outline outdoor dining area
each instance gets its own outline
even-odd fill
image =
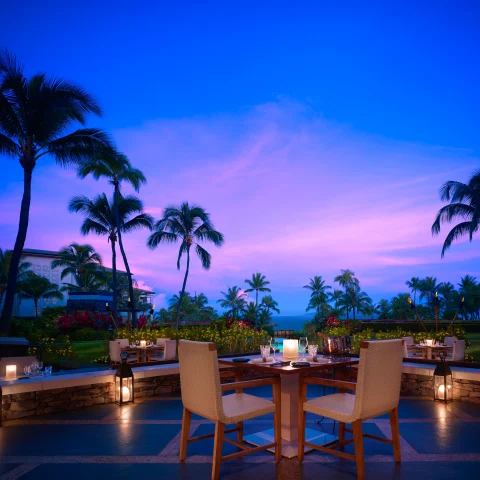
[[[109,342],[110,361],[112,368],[122,362],[121,354],[126,352],[127,358],[126,362],[133,366],[143,365],[175,360],[177,353],[177,342],[168,338],[158,338],[155,344],[146,340],[141,340],[134,343],[130,343],[129,339],[118,339]]]

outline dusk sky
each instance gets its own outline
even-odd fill
[[[85,1],[81,2],[17,0],[0,4],[0,41],[25,64],[27,76],[40,71],[78,83],[97,97],[104,111],[103,119],[93,118],[87,123],[110,131],[117,145],[149,179],[139,194],[150,214],[159,219],[166,204],[198,203],[209,211],[216,228],[225,234],[225,247],[207,246],[213,257],[211,271],[203,271],[197,258],[193,260],[187,290],[206,293],[212,305],[229,286],[245,287],[244,279],[259,271],[271,281],[272,293],[284,315],[303,314],[310,295],[302,287],[313,275],[322,275],[331,286],[340,269],[351,268],[359,278],[362,287],[375,301],[406,291],[405,280],[430,275],[455,284],[466,274],[480,277],[480,238],[458,242],[440,259],[441,246],[449,225],[443,226],[440,237],[432,238],[430,228],[441,205],[438,190],[446,180],[466,181],[480,167],[479,2],[279,2]],[[31,217],[25,247],[54,250],[73,242],[92,243],[110,267],[110,248],[106,238],[80,236],[81,215],[67,213],[67,201],[74,195],[112,191],[106,181],[78,180],[74,170],[65,170],[44,156],[34,171]],[[141,284],[157,291],[156,307],[166,306],[168,298],[182,287],[183,271],[176,270],[177,246],[162,246],[152,252],[144,246],[149,232],[143,231],[124,237],[132,271]],[[16,236],[24,175],[18,161],[3,157],[0,196],[0,248],[12,248]]]

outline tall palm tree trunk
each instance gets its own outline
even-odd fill
[[[256,298],[255,307],[259,306],[258,305],[258,289],[256,289]]]
[[[38,318],[38,299],[34,299],[34,304],[35,314],[35,318]]]
[[[118,181],[115,185],[114,200],[114,204],[116,221],[118,240],[119,245],[122,256],[127,273],[128,278],[129,294],[131,307],[132,317],[132,324],[134,328],[138,328],[135,300],[132,277],[127,259],[123,245],[119,213],[118,208],[119,188]]]
[[[112,289],[113,293],[112,306],[114,322],[114,326],[116,325],[118,320],[117,307],[117,292],[118,288],[117,283],[116,260],[115,239],[111,238],[112,258]]]
[[[178,329],[180,311],[186,286],[188,276],[189,272],[190,252],[190,247],[187,247],[187,261],[186,270],[185,274],[182,288],[179,301],[177,308],[175,323],[175,329]]]
[[[16,239],[10,262],[7,283],[7,287],[4,304],[0,321],[0,331],[8,334],[10,329],[13,306],[16,289],[16,285],[19,265],[26,238],[28,227],[31,198],[31,191],[32,173],[35,165],[33,162],[33,166],[26,167],[22,165],[24,169],[24,189],[21,206],[18,232]]]

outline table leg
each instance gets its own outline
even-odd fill
[[[299,397],[299,375],[281,375],[281,422],[282,444],[282,456],[292,458],[298,456],[298,447],[297,443],[298,435],[298,419]],[[328,444],[338,440],[338,437],[321,431],[307,428],[305,431],[305,441],[317,444],[320,446]],[[270,429],[265,431],[245,436],[243,441],[259,446],[274,442],[274,430]],[[309,451],[312,449],[306,448],[305,451]]]

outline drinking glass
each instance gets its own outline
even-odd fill
[[[24,374],[28,377],[32,376],[31,375],[31,367],[29,366],[25,366],[24,369]]]
[[[312,357],[312,361],[313,359],[315,361],[317,356],[318,350],[318,345],[308,345],[308,355]]]
[[[46,366],[45,369],[45,375],[47,376],[51,376],[52,374],[52,366]]]
[[[305,352],[308,345],[308,342],[307,337],[300,337],[299,340],[299,345],[301,349],[301,352],[302,356],[301,360],[304,360],[305,358]]]
[[[270,345],[261,345],[260,347],[260,351],[262,359],[265,361],[267,360],[267,359],[270,355]]]
[[[273,357],[274,361],[276,359],[275,355],[276,351],[277,348],[278,350],[279,344],[279,343],[277,339],[275,338],[273,338],[271,345],[271,346],[273,350]]]

